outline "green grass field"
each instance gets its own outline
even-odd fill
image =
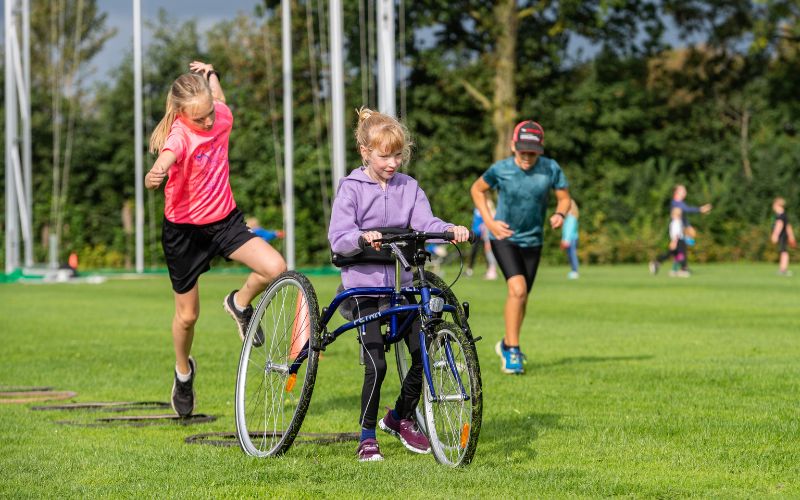
[[[473,464],[457,471],[437,465],[431,456],[414,456],[387,435],[378,435],[386,461],[362,464],[355,460],[356,443],[320,444],[298,443],[281,459],[248,458],[238,449],[183,443],[190,434],[234,430],[233,401],[239,343],[233,322],[220,307],[223,296],[243,281],[243,274],[210,274],[201,279],[202,308],[193,352],[198,364],[198,412],[218,416],[216,422],[186,426],[177,424],[95,427],[58,424],[63,420],[90,421],[113,414],[102,412],[31,411],[30,404],[0,404],[0,497],[454,497],[710,497],[800,496],[800,315],[800,278],[778,278],[774,264],[700,265],[690,280],[648,275],[646,266],[584,267],[579,281],[565,280],[566,268],[542,267],[523,328],[522,348],[529,357],[526,376],[502,376],[493,346],[503,332],[504,282],[462,278],[454,289],[461,300],[469,300],[483,374],[485,418]],[[0,285],[0,386],[46,386],[78,392],[73,401],[168,401],[174,360],[169,329],[173,304],[166,276],[133,280],[114,279],[99,285]],[[346,334],[326,351],[303,432],[356,432],[362,371],[353,334]],[[312,277],[321,303],[331,299],[338,277]],[[392,361],[382,395],[382,406],[392,404],[399,388]]]

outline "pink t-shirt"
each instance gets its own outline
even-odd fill
[[[228,144],[233,122],[232,112],[223,102],[215,101],[215,122],[211,130],[207,132],[193,130],[179,117],[173,123],[169,134],[161,151],[169,150],[176,155],[176,161],[170,168],[168,174],[169,178],[165,187],[165,217],[173,223],[201,225],[221,221],[236,207],[229,181]]]

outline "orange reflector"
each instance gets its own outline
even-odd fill
[[[285,389],[286,392],[290,392],[292,391],[296,381],[297,375],[295,374],[291,374],[288,378],[286,382]]]
[[[462,449],[466,448],[469,437],[470,429],[470,425],[467,423],[465,423],[462,428],[461,432],[460,441],[460,445]]]

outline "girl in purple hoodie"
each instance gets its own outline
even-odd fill
[[[405,127],[393,117],[365,108],[358,110],[358,124],[354,133],[363,164],[340,181],[332,211],[328,237],[334,253],[350,256],[360,253],[359,239],[380,250],[381,233],[373,228],[409,228],[420,231],[435,232],[453,231],[456,242],[468,241],[469,233],[467,228],[442,221],[433,215],[426,195],[413,178],[397,171],[409,158],[412,143]],[[389,410],[384,418],[377,422],[380,390],[387,369],[383,340],[378,322],[367,323],[359,339],[364,349],[365,371],[360,413],[361,439],[357,452],[359,461],[376,461],[383,460],[376,438],[376,423],[384,431],[398,438],[413,453],[430,453],[428,438],[419,429],[413,417],[422,390],[422,364],[418,333],[421,326],[417,320],[405,339],[412,361],[394,408]],[[364,287],[393,287],[395,283],[395,265],[357,264],[342,268],[343,288]],[[378,311],[378,300],[374,297],[355,297],[353,317],[365,316]],[[403,286],[411,286],[413,277],[411,272],[402,271],[401,279]]]

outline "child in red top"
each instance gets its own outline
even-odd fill
[[[245,264],[253,271],[240,290],[235,290],[226,296],[222,306],[236,320],[239,334],[243,338],[253,310],[250,304],[278,274],[286,270],[285,261],[275,249],[249,231],[235,203],[229,182],[228,143],[233,121],[231,110],[227,107],[218,75],[210,64],[194,61],[189,66],[192,73],[181,75],[173,84],[167,98],[165,115],[151,136],[150,150],[159,156],[145,178],[145,187],[153,191],[168,177],[165,189],[165,214],[162,231],[162,243],[175,297],[175,314],[171,325],[176,360],[175,377],[172,392],[172,407],[180,417],[190,416],[194,409],[193,383],[197,364],[190,355],[195,325],[199,315],[198,277],[210,268],[210,262],[217,255]],[[259,327],[254,343],[263,343],[263,333]]]

